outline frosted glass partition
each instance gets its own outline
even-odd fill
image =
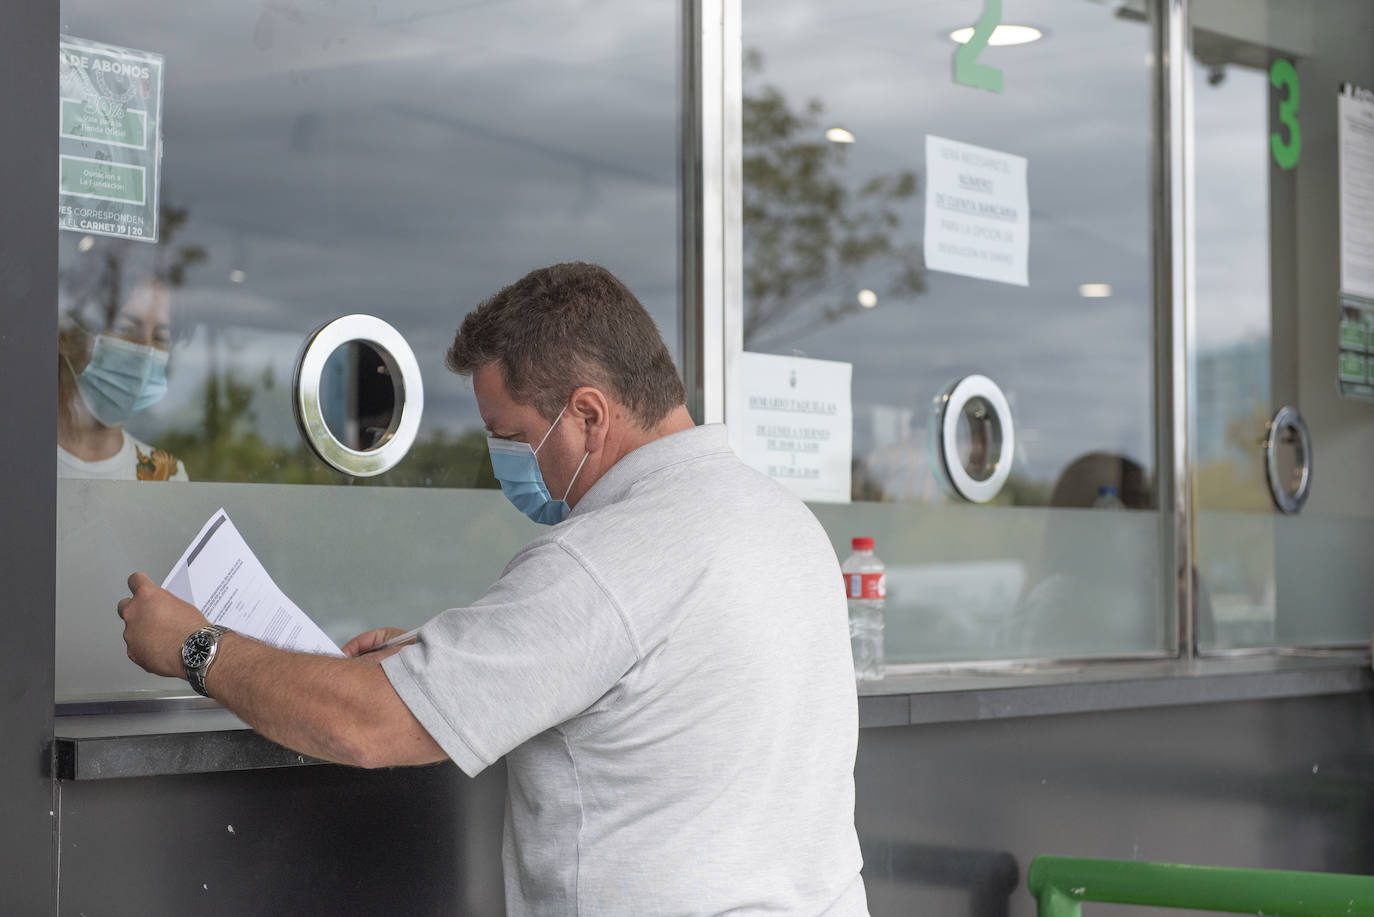
[[[145,674],[126,658],[115,603],[126,594],[127,574],[139,569],[160,582],[204,522],[222,506],[275,581],[340,644],[362,631],[381,625],[415,627],[442,610],[473,601],[496,579],[515,552],[541,530],[513,509],[499,491],[199,483],[157,486],[139,482],[59,480],[58,495],[56,696],[58,701],[148,695],[190,695],[185,682]]]
[[[815,504],[811,507],[826,528],[838,553],[847,554],[852,536],[872,536],[888,570],[886,646],[889,664],[966,660],[1128,655],[1165,652],[1170,644],[1165,572],[1158,563],[1162,516],[1156,512],[1082,509],[926,507],[918,510],[894,504],[857,503],[847,506]]]
[[[185,683],[146,675],[125,658],[115,603],[124,593],[127,573],[140,569],[160,581],[210,514],[223,506],[277,583],[339,643],[375,625],[417,626],[439,611],[473,601],[492,583],[519,548],[542,530],[516,513],[498,491],[220,484],[161,486],[122,482],[59,481],[57,700],[189,694]],[[842,507],[812,505],[842,555],[852,535],[873,535],[889,570],[888,651],[892,663],[1161,652],[1166,648],[1161,569],[1140,559],[1156,556],[1160,516],[1151,512],[1109,512],[1076,509],[928,508],[913,516],[906,507],[871,503]]]
[[[1312,647],[1367,643],[1371,630],[1368,565],[1370,545],[1374,545],[1374,520],[1359,517],[1281,516],[1265,513],[1202,511],[1197,515],[1199,592],[1199,640],[1206,650],[1220,650],[1273,646]]]

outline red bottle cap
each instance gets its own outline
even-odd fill
[[[859,551],[873,551],[875,547],[875,540],[871,537],[856,537],[852,539],[852,550]]]

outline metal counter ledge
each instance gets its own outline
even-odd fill
[[[1176,705],[1303,697],[1374,690],[1368,653],[1352,652],[1288,651],[1224,658],[1079,663],[1039,667],[1002,664],[898,667],[879,682],[859,685],[860,727],[875,728]],[[259,736],[233,715],[201,698],[157,698],[60,703],[55,723],[53,767],[56,778],[76,781],[205,773],[321,764]]]

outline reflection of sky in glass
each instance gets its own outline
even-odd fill
[[[1256,450],[1238,441],[1237,424],[1255,429],[1251,439],[1259,434],[1270,400],[1270,259],[1268,74],[1255,66],[1194,66],[1196,263],[1195,353],[1190,376],[1195,435],[1192,452],[1201,465],[1230,461],[1244,482],[1239,494],[1249,498],[1249,506],[1265,507],[1261,478],[1263,471]],[[1237,503],[1235,487],[1219,494],[1216,480],[1205,475],[1198,485],[1198,502],[1206,508]]]
[[[648,307],[676,358],[679,354],[677,5],[668,3],[602,2],[436,4],[338,2],[173,4],[138,0],[111,6],[89,0],[63,3],[64,34],[165,55],[163,201],[189,210],[190,219],[174,243],[203,245],[210,256],[174,295],[174,322],[184,331],[173,360],[172,393],[135,426],[154,442],[160,430],[196,420],[199,389],[212,365],[256,381],[269,369],[277,384],[255,400],[256,429],[274,442],[295,442],[286,391],[298,342],[319,323],[351,311],[375,314],[394,324],[411,343],[426,378],[426,416],[420,435],[481,426],[468,387],[443,369],[443,353],[466,311],[533,268],[563,260],[599,261],[620,275]],[[75,234],[65,233],[61,265],[66,275],[82,270]]]
[[[1194,67],[1195,155],[1197,282],[1196,336],[1198,349],[1209,350],[1268,336],[1270,322],[1269,219],[1268,74],[1254,68],[1227,66],[1210,78],[1207,68]]]
[[[966,3],[932,2],[917,6],[874,0],[845,5],[789,0],[756,0],[744,6],[744,45],[762,53],[762,71],[746,75],[746,93],[775,85],[798,110],[812,97],[824,103],[823,127],[840,124],[856,135],[843,170],[855,187],[871,176],[915,169],[925,184],[924,137],[931,134],[1023,156],[1029,160],[1030,286],[1025,288],[928,271],[926,293],[901,297],[882,296],[891,272],[853,278],[854,290],[833,289],[833,298],[848,301],[863,287],[879,292],[879,305],[763,349],[854,362],[855,456],[882,462],[888,494],[907,499],[939,499],[924,475],[924,429],[931,399],[946,382],[973,371],[990,375],[1006,390],[1018,423],[1016,474],[1048,484],[1073,457],[1095,449],[1123,453],[1151,470],[1154,463],[1152,372],[1150,26],[1103,2],[1030,2],[1004,6],[1004,19],[1041,28],[1047,37],[1028,45],[985,49],[978,61],[1002,69],[1006,86],[1000,95],[954,84],[950,32],[978,13]],[[920,247],[926,198],[924,193],[901,203],[893,243]],[[1110,298],[1083,298],[1078,292],[1081,283],[1110,283]]]

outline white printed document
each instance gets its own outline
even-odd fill
[[[732,447],[745,463],[783,484],[805,501],[847,503],[851,498],[851,480],[853,416],[851,398],[852,364],[847,363],[745,351],[739,355],[736,403],[728,425]]]
[[[924,232],[924,255],[927,268],[976,278],[1028,287],[1028,259],[1030,224],[1028,193],[1028,160],[1021,156],[934,136],[926,135],[926,202]]]
[[[1374,300],[1374,91],[1345,84],[1338,98],[1338,128],[1340,211],[1340,291]]]
[[[230,520],[222,507],[202,528],[161,585],[171,593],[197,607],[210,621],[274,646],[290,650],[336,656],[344,655],[313,620],[279,589]]]

